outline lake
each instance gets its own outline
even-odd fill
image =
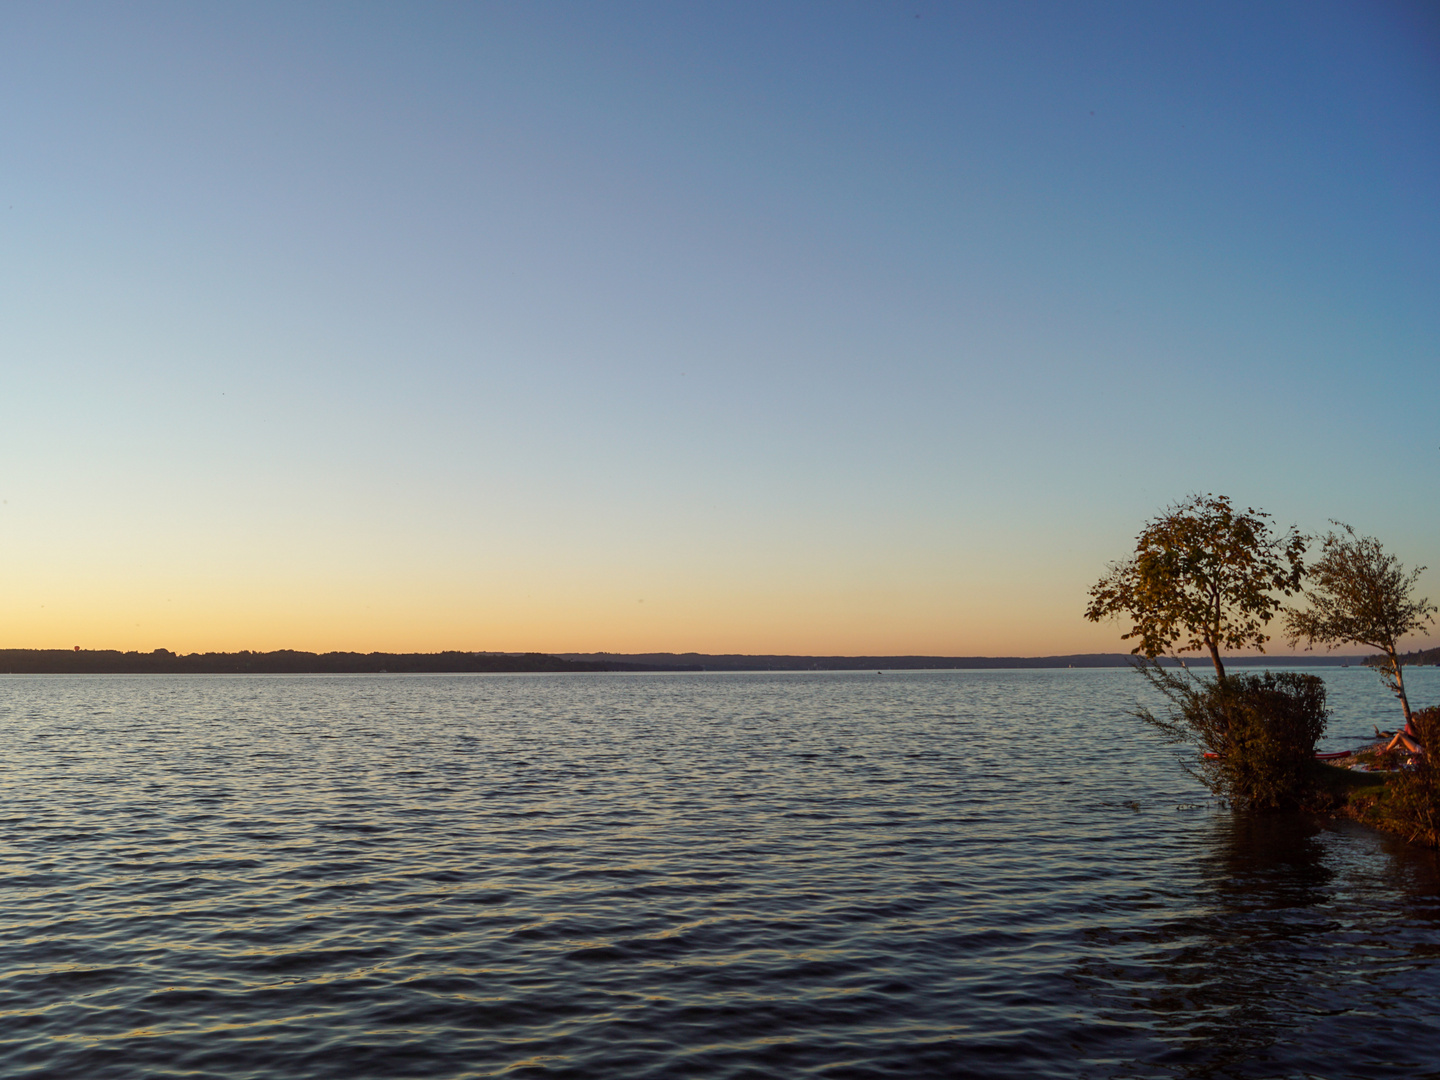
[[[444,1078],[476,1077],[695,1078],[1440,1076],[1440,872],[1434,855],[1357,826],[1230,815],[1178,768],[1173,752],[1126,715],[1145,685],[1125,669],[873,673],[388,676],[0,676],[0,1073],[7,1077]],[[1323,668],[1334,710],[1327,747],[1344,748],[1400,714],[1371,670]],[[1416,705],[1440,702],[1440,670],[1411,669]]]

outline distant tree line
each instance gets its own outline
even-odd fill
[[[162,648],[149,652],[106,650],[50,650],[0,649],[0,672],[18,674],[249,674],[491,673],[545,673],[641,670],[635,665],[618,662],[580,662],[540,653],[504,654],[451,651],[432,653],[382,653],[330,652],[321,654],[293,650],[192,653],[184,656]]]
[[[1440,647],[1418,651],[1405,654],[1401,657],[1403,664],[1410,666],[1435,666],[1440,665]]]
[[[0,674],[296,674],[608,672],[705,672],[933,670],[1068,668],[1116,668],[1133,666],[1134,656],[1122,653],[1083,654],[1043,657],[829,656],[726,654],[609,654],[479,653],[455,650],[432,653],[374,653],[332,652],[320,654],[295,650],[220,652],[177,654],[164,648],[151,651],[0,649]],[[1364,656],[1306,656],[1301,663],[1335,665],[1366,662]],[[1260,657],[1232,657],[1229,662],[1246,665],[1273,662]],[[1166,656],[1158,662],[1179,667],[1180,661]]]
[[[1135,657],[1127,653],[1099,653],[1036,657],[992,656],[951,657],[914,655],[904,656],[824,656],[749,654],[652,653],[646,654],[568,653],[559,655],[566,659],[594,663],[624,662],[639,670],[756,672],[761,671],[837,671],[1077,668],[1128,668],[1135,665]],[[1296,662],[1306,665],[1340,665],[1364,663],[1364,656],[1328,655],[1296,658]],[[1274,663],[1275,657],[1230,657],[1231,664],[1255,664]],[[1168,666],[1180,666],[1181,660],[1162,656],[1158,661]]]

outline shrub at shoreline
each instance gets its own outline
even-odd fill
[[[1313,767],[1316,743],[1324,734],[1328,713],[1324,680],[1310,674],[1265,672],[1261,675],[1226,676],[1213,679],[1176,675],[1152,662],[1141,666],[1142,673],[1171,704],[1163,716],[1145,707],[1136,708],[1134,716],[1162,731],[1168,742],[1190,744],[1202,752],[1190,772],[1234,809],[1268,812],[1316,807],[1319,792]]]
[[[1375,754],[1377,764],[1394,771],[1357,775],[1375,777],[1375,781],[1363,786],[1348,786],[1341,796],[1338,811],[1342,816],[1399,836],[1409,842],[1440,849],[1440,761],[1430,752],[1412,755],[1392,750],[1387,753],[1377,747]],[[1412,712],[1412,720],[1423,746],[1430,747],[1440,746],[1440,706]]]

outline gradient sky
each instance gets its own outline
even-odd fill
[[[0,554],[0,646],[134,649],[637,650],[833,653],[1036,654],[1123,650],[1118,627],[1082,621],[1087,588],[1159,510],[1193,492],[1220,492],[1314,532],[1336,517],[1380,538],[1440,596],[1440,15],[1424,4],[767,3],[8,5],[0,50]]]

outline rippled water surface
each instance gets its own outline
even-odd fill
[[[1242,819],[1216,809],[1163,748],[1123,715],[1142,688],[1127,670],[869,674],[274,677],[0,677],[0,1074],[16,1077],[451,1077],[1440,1076],[1440,879],[1433,856],[1356,827],[1321,827],[1291,818]],[[1371,671],[1330,669],[1336,747],[1398,715]],[[1440,672],[1415,669],[1416,701],[1440,701]]]

